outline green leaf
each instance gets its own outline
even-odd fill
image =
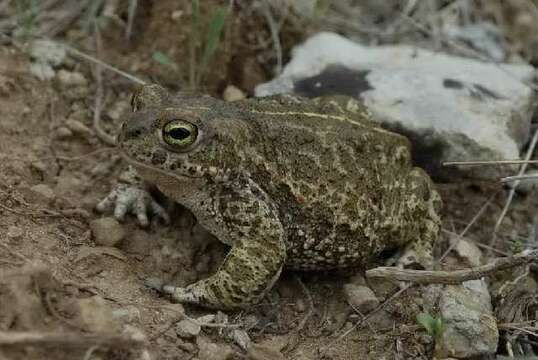
[[[426,313],[421,313],[416,316],[416,319],[417,323],[418,323],[424,327],[429,335],[434,336],[435,334],[435,325],[436,319],[431,316],[430,314]]]
[[[201,60],[201,64],[199,68],[197,79],[196,83],[200,83],[205,72],[208,64],[214,53],[217,47],[225,22],[226,14],[224,8],[218,8],[210,23],[207,32],[207,37],[203,54]]]
[[[173,66],[174,64],[172,60],[166,55],[163,53],[159,51],[155,51],[152,55],[152,59],[162,65],[167,66]]]
[[[218,44],[225,22],[225,18],[226,14],[224,8],[218,8],[209,25],[207,33],[207,38],[202,58],[202,63],[207,63],[214,53]]]
[[[189,81],[192,91],[196,86],[196,70],[198,54],[199,32],[199,0],[192,0],[191,4],[192,8],[192,13],[191,32],[189,40]]]
[[[436,318],[434,324],[434,333],[436,338],[438,338],[443,334],[444,330],[444,324],[441,318]]]

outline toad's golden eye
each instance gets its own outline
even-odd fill
[[[182,120],[172,120],[166,124],[163,128],[162,133],[162,137],[165,142],[169,145],[173,147],[185,147],[191,145],[195,142],[198,135],[198,131],[197,127],[193,124],[189,122]]]

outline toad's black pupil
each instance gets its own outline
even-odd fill
[[[184,128],[175,128],[169,131],[169,135],[173,138],[177,140],[183,140],[187,138],[191,135],[191,133],[188,129]]]

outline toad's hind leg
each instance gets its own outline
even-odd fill
[[[220,216],[222,221],[221,225],[226,227],[230,236],[233,240],[232,247],[218,271],[210,277],[183,288],[171,286],[165,286],[160,290],[171,295],[174,301],[198,304],[203,306],[222,309],[241,308],[258,302],[272,286],[279,275],[286,259],[285,233],[276,212],[266,198],[260,199],[260,189],[254,195],[249,188],[237,193],[231,192],[221,200],[222,206]]]
[[[398,266],[404,268],[413,267],[417,265],[424,269],[433,269],[433,247],[439,236],[441,228],[441,219],[439,215],[442,205],[442,201],[440,196],[423,170],[416,168],[411,172],[415,179],[415,183],[420,184],[416,189],[416,194],[424,199],[424,204],[415,215],[416,219],[421,225],[416,235],[416,239],[408,244],[398,262]]]

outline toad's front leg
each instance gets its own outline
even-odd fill
[[[286,258],[285,233],[276,212],[265,196],[260,196],[260,190],[256,191],[254,195],[249,189],[238,194],[236,187],[220,199],[220,206],[219,223],[226,228],[229,240],[232,240],[232,247],[218,271],[210,277],[183,288],[165,285],[159,289],[170,296],[176,301],[184,303],[193,303],[208,307],[224,309],[240,308],[257,303],[267,293],[279,276]]]

